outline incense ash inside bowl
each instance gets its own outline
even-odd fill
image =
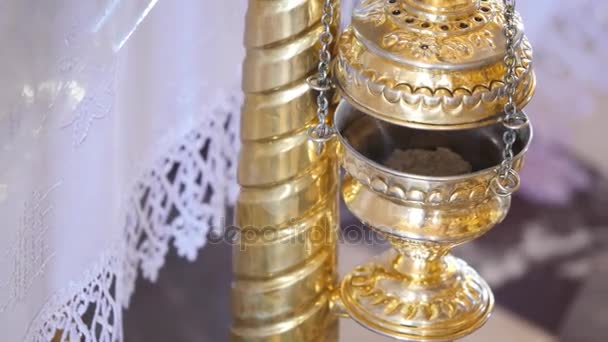
[[[388,167],[398,171],[407,173],[427,176],[440,177],[460,175],[470,173],[473,169],[471,164],[464,159],[458,154],[447,148],[439,147],[434,150],[420,149],[409,149],[405,150],[397,149],[391,154],[385,163]]]

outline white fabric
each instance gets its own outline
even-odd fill
[[[244,56],[241,41],[245,6],[236,6],[235,1],[75,0],[8,0],[0,3],[0,191],[0,328],[2,341],[50,341],[56,333],[61,341],[122,341],[121,305],[127,305],[139,270],[150,280],[155,280],[169,246],[174,245],[179,254],[193,261],[210,228],[219,226],[229,192],[233,193],[239,105],[240,64]]]

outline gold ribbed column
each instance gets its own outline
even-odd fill
[[[336,280],[336,228],[338,224],[337,192],[338,178],[335,145],[329,144],[322,155],[315,154],[315,145],[307,140],[307,129],[315,122],[316,99],[306,83],[306,78],[315,73],[317,68],[322,0],[250,0],[246,20],[245,43],[247,52],[244,64],[243,87],[245,98],[241,118],[241,134],[242,148],[239,163],[238,178],[241,189],[236,209],[236,223],[240,231],[240,238],[233,248],[233,276],[232,300],[233,316],[232,341],[337,341],[337,321],[329,312],[329,290]]]

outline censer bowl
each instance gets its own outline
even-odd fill
[[[448,254],[453,247],[481,236],[505,218],[510,206],[510,196],[499,196],[492,190],[491,185],[502,158],[504,128],[501,123],[472,129],[449,131],[427,131],[391,124],[374,118],[356,109],[343,100],[336,110],[335,124],[340,146],[340,157],[346,173],[342,188],[344,200],[349,209],[356,217],[386,238],[394,248],[365,266],[358,267],[341,281],[340,296],[344,310],[354,319],[367,328],[394,338],[418,341],[450,341],[468,335],[483,325],[490,316],[494,300],[490,287],[474,270],[463,261]],[[443,153],[447,159],[428,158],[420,162],[434,163],[427,174],[420,167],[415,173],[393,168],[395,158],[422,155],[432,156]],[[522,130],[514,146],[513,170],[520,170],[533,131],[529,127]],[[435,171],[445,172],[448,163],[468,168],[456,167],[455,174],[435,175]]]

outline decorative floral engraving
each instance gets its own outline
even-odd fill
[[[398,52],[406,52],[409,56],[429,62],[435,62],[439,61],[448,62],[456,62],[472,55],[476,49],[494,48],[495,44],[491,32],[486,30],[462,37],[452,37],[443,39],[432,36],[422,37],[412,32],[404,31],[391,32],[384,37],[381,45],[389,51]]]
[[[482,30],[482,31],[472,34],[468,37],[470,42],[476,47],[481,48],[495,48],[495,40],[493,34],[488,30]]]
[[[474,281],[479,278],[475,271],[458,259],[449,258],[460,266],[464,273],[460,281],[452,286],[431,295],[403,297],[389,291],[392,282],[397,282],[401,286],[408,281],[403,275],[393,269],[374,264],[359,267],[345,279],[347,296],[353,300],[364,310],[381,310],[383,317],[391,317],[396,321],[410,321],[414,320],[442,322],[458,321],[459,316],[475,314],[482,316],[485,306],[479,306],[480,302],[488,301],[486,289],[483,285]]]
[[[354,154],[346,153],[343,159],[343,165],[347,173],[362,184],[368,186],[376,192],[393,199],[421,205],[437,206],[442,205],[470,203],[478,203],[482,202],[491,196],[490,187],[490,181],[495,174],[491,170],[484,175],[480,175],[471,180],[463,180],[445,181],[440,184],[431,184],[427,191],[422,191],[413,184],[409,184],[407,180],[402,179],[395,177],[391,178],[388,174],[383,173],[376,170],[363,160],[357,160]],[[522,158],[515,159],[515,169],[521,168]]]
[[[472,49],[461,41],[450,39],[440,40],[433,36],[421,37],[411,32],[403,31],[396,31],[388,34],[384,37],[382,43],[383,47],[390,51],[397,52],[406,52],[409,56],[429,62],[444,61],[456,61],[471,54]]]
[[[382,105],[389,109],[394,106],[410,108],[416,112],[422,108],[439,116],[465,116],[485,105],[490,106],[503,107],[497,100],[504,92],[504,83],[502,79],[486,79],[483,83],[475,84],[465,87],[449,88],[445,86],[438,88],[419,86],[402,82],[395,83],[388,77],[377,70],[362,64],[360,55],[367,50],[356,38],[352,30],[347,30],[342,34],[339,46],[339,54],[337,58],[337,71],[336,76],[343,89],[346,93],[356,93],[359,101],[377,101],[379,94],[382,98]],[[471,53],[473,44],[488,48],[494,43],[489,41],[490,37],[483,31],[469,39],[457,40],[448,44],[441,42],[436,38],[430,38],[422,44],[420,39],[416,40],[409,34],[401,30],[384,38],[383,43],[388,45],[387,49],[413,51],[420,56],[432,59],[444,58],[443,53],[449,56],[456,56],[460,54]],[[519,64],[516,71],[520,81],[517,101],[523,101],[533,91],[535,84],[535,78],[532,69],[532,62],[533,52],[530,43],[524,38],[518,51],[518,57]],[[439,57],[435,56],[439,52]]]

